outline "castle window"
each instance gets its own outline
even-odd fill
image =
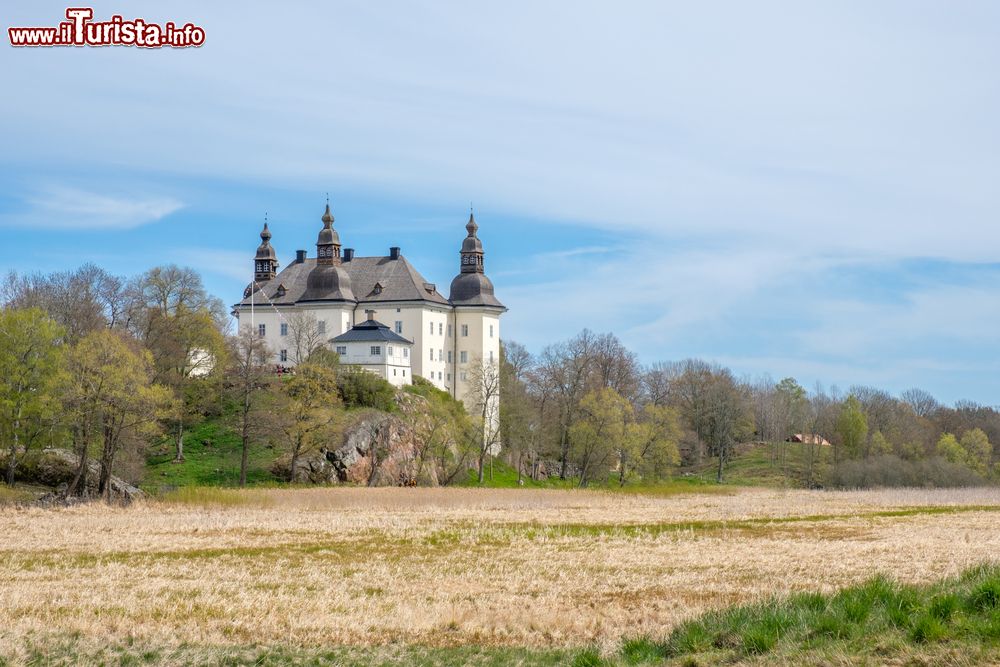
[[[321,320],[317,322],[317,330],[318,334],[325,334],[326,332],[326,322],[325,320]]]
[[[392,346],[387,346],[387,355],[391,356],[393,354],[393,350]]]
[[[288,353],[287,349],[284,349],[280,350],[280,361],[283,362],[287,362],[288,360]]]
[[[398,334],[402,334],[403,330],[403,322],[401,321],[395,321],[395,332]]]
[[[402,372],[403,377],[406,377],[406,371],[404,368]]]
[[[383,289],[382,285],[380,283],[376,283],[373,289],[373,293],[376,294],[381,294]]]
[[[447,356],[447,361],[448,363],[452,363],[453,356],[451,350],[449,350]]]
[[[336,352],[338,355],[345,356],[347,353],[347,347],[345,346],[337,346],[336,348]]]
[[[461,336],[464,337],[468,337],[469,333],[469,328],[467,324],[463,324],[462,326],[461,324]]]
[[[429,324],[429,334],[432,335],[433,335],[434,331],[434,323],[432,322],[430,323]]]
[[[266,333],[266,325],[264,324],[259,324],[258,327],[258,334],[261,338],[265,337]]]
[[[287,336],[288,334],[288,324],[284,322],[280,323],[280,335],[283,336]]]
[[[467,363],[468,359],[468,355],[467,351],[460,351],[460,363]]]
[[[373,356],[381,356],[381,346],[371,346],[370,349],[370,355]]]
[[[494,352],[491,350],[489,353],[489,362],[492,363],[494,362]]]
[[[443,323],[439,323],[438,326],[438,335],[442,335],[443,333]]]
[[[404,359],[408,359],[409,357],[409,349],[407,348],[403,348],[403,355]]]
[[[439,349],[439,353],[438,358],[439,361],[443,361],[444,359],[444,351],[441,349]]]
[[[489,327],[489,334],[490,338],[493,338],[494,336],[494,325],[491,324]]]
[[[467,379],[467,375],[464,371],[460,373],[460,377],[461,381],[465,382]]]
[[[395,377],[397,374],[397,369],[395,368],[393,368],[393,376]]]
[[[429,355],[430,361],[433,361],[434,359],[433,349],[429,349]]]
[[[452,326],[449,324],[447,328],[447,336],[450,338],[452,335]]]

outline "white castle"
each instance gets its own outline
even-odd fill
[[[254,260],[254,280],[245,290],[243,300],[234,306],[234,315],[242,326],[250,325],[266,342],[276,365],[291,367],[300,361],[302,335],[339,353],[343,363],[360,366],[377,373],[396,386],[410,383],[414,374],[421,376],[471,406],[470,381],[481,376],[480,367],[499,363],[500,315],[507,310],[495,296],[493,284],[484,273],[484,254],[474,215],[470,214],[460,252],[460,273],[453,279],[447,299],[410,264],[397,247],[390,248],[387,256],[358,257],[351,248],[342,249],[338,232],[333,228],[334,218],[327,203],[316,245],[316,258],[308,257],[305,250],[297,250],[295,260],[280,272],[267,223],[260,234],[261,241]]]

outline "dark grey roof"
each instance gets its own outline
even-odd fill
[[[340,297],[330,296],[332,300],[356,301],[360,303],[406,301],[423,301],[445,306],[450,302],[435,289],[401,254],[397,260],[389,257],[355,257],[336,266],[346,272],[350,280],[351,299],[342,293]],[[263,296],[258,292],[254,297],[254,303],[259,305],[268,301],[276,305],[293,305],[307,296],[311,301],[323,297],[312,291],[305,295],[310,274],[317,265],[315,258],[309,258],[300,263],[292,262],[273,279],[262,285]],[[245,298],[237,305],[250,305],[250,298]],[[278,286],[284,286],[284,296],[278,296]],[[379,284],[381,288],[377,294],[374,287]]]
[[[315,264],[308,274],[306,280],[306,286],[299,301],[356,301],[352,289],[352,282],[348,274],[341,266],[328,264]]]
[[[495,297],[493,283],[482,273],[459,273],[452,282],[450,289],[450,302],[456,306],[488,306],[505,308],[501,302]]]
[[[268,228],[268,224],[265,222],[263,229],[260,234],[261,242],[256,253],[256,259],[275,259],[276,257],[274,249],[269,242],[272,236]]]
[[[355,342],[397,342],[412,345],[411,341],[394,332],[386,325],[374,320],[367,320],[353,326],[349,331],[331,339],[330,342],[336,343]]]

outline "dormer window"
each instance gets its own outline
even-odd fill
[[[377,294],[381,294],[383,290],[383,286],[379,283],[377,282],[374,287],[373,289],[373,293],[377,295]]]
[[[277,289],[276,292],[276,296],[280,297],[284,297],[286,294],[286,289],[283,284],[280,284]]]

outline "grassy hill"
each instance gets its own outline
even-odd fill
[[[174,444],[167,438],[151,450],[147,458],[147,467],[141,485],[145,490],[155,493],[190,486],[210,486],[229,487],[238,485],[241,452],[239,436],[220,420],[207,420],[190,431],[185,438],[185,462],[174,463]],[[758,486],[784,488],[801,488],[806,486],[806,471],[808,467],[808,446],[794,443],[754,444],[740,446],[726,466],[724,486]],[[700,465],[682,468],[672,480],[650,485],[630,483],[623,490],[657,492],[704,491],[715,485],[717,460],[709,457]],[[518,484],[516,470],[501,459],[495,459],[487,469],[483,486],[491,488],[576,488],[578,482],[554,477],[537,481],[523,475],[522,484]],[[269,470],[271,464],[280,455],[278,451],[267,446],[253,445],[250,450],[248,480],[250,486],[273,485],[282,483]],[[818,471],[828,464],[829,448],[816,448],[817,457],[813,468]],[[458,486],[479,486],[476,470],[469,470],[459,482]],[[609,479],[608,484],[595,486],[615,490],[620,489],[616,479]]]
[[[811,446],[798,443],[752,443],[738,446],[733,457],[725,466],[723,483],[736,486],[760,486],[782,488],[802,488],[808,486],[809,450]],[[717,458],[709,458],[701,464],[681,469],[681,476],[699,479],[707,483],[715,483],[718,462]],[[821,472],[831,461],[831,448],[817,446],[812,448],[814,454],[812,479],[819,479]]]
[[[241,455],[241,442],[239,437],[231,428],[216,420],[208,420],[192,429],[185,438],[185,460],[181,463],[174,463],[174,442],[168,438],[152,449],[147,458],[147,466],[141,485],[142,489],[155,493],[185,486],[238,486]],[[280,481],[268,469],[279,453],[268,446],[254,445],[250,448],[247,484],[255,486],[276,484]]]

